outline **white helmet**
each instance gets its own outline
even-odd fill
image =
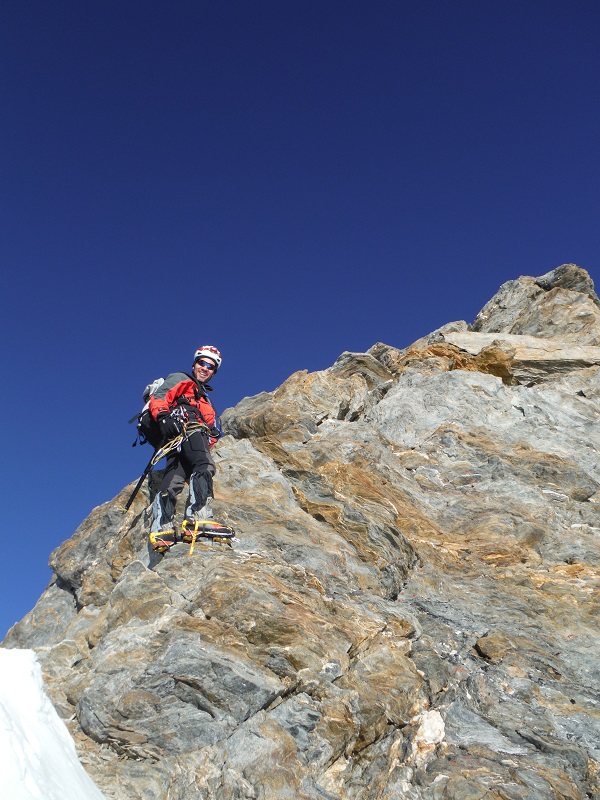
[[[206,358],[215,362],[215,373],[221,365],[222,359],[221,354],[217,348],[209,345],[205,345],[196,350],[194,357],[194,364],[199,359]]]

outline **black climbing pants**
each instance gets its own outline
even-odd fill
[[[212,477],[215,472],[215,465],[209,451],[207,435],[202,429],[193,432],[183,440],[179,451],[173,451],[167,456],[164,474],[159,489],[161,495],[167,494],[172,502],[174,507],[176,499],[183,489],[185,484],[194,475],[194,483],[197,483],[196,476],[201,477],[201,486],[195,487],[194,494],[206,496],[197,498],[198,502],[205,500],[207,496],[213,497],[212,484]],[[194,491],[194,487],[190,486],[190,492]]]

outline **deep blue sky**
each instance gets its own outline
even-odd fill
[[[599,140],[600,8],[596,2],[405,2],[401,0],[235,0],[216,3],[199,0],[98,0],[7,0],[0,13],[0,245],[2,268],[3,415],[2,532],[5,540],[0,634],[31,609],[49,580],[48,555],[91,511],[139,475],[149,456],[148,448],[130,448],[134,433],[126,421],[138,410],[141,390],[154,377],[189,367],[195,347],[211,342],[223,350],[224,364],[214,383],[214,400],[221,410],[258,391],[274,389],[294,371],[326,369],[343,350],[363,351],[379,340],[401,348],[451,319],[472,319],[503,282],[523,274],[539,275],[567,261],[587,268],[599,287]]]

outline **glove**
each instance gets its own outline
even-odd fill
[[[163,413],[156,418],[164,441],[167,441],[179,435],[180,429],[176,421],[167,413]]]

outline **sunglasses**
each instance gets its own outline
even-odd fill
[[[208,362],[198,359],[195,363],[200,366],[209,370],[213,371],[215,370],[215,366],[212,362]]]

